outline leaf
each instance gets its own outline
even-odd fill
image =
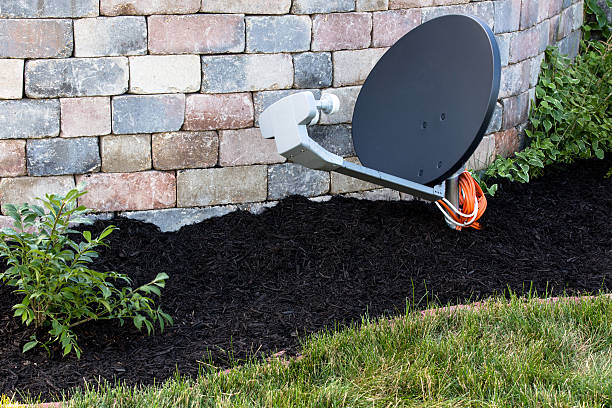
[[[83,236],[86,240],[87,242],[91,242],[91,232],[89,231],[83,231],[82,236],[83,234]]]
[[[544,127],[547,133],[548,132],[549,132],[553,125],[552,124],[549,119],[542,121]]]
[[[25,353],[35,347],[38,343],[37,339],[32,341],[28,342],[23,346],[22,353]]]

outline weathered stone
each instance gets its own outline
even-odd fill
[[[498,33],[511,32],[518,31],[520,23],[521,7],[521,0],[498,0],[494,2],[495,22],[495,32]]]
[[[5,204],[10,204],[19,205],[24,203],[42,205],[42,203],[36,198],[44,198],[46,194],[56,194],[63,195],[75,187],[74,177],[70,176],[55,176],[51,177],[30,177],[2,178],[0,181],[0,202],[3,208]]]
[[[331,175],[330,185],[331,183],[330,192],[332,194],[336,194],[369,190],[375,189],[379,187],[378,185],[371,183],[335,172],[331,172],[330,177]],[[361,164],[357,157],[345,158],[345,160],[352,163]]]
[[[268,55],[256,54],[246,55],[216,56],[202,56],[202,92],[209,93],[225,93],[290,88],[293,83],[293,67],[291,55],[285,54],[272,54]]]
[[[201,0],[181,0],[179,1],[173,0],[100,0],[100,13],[104,15],[114,16],[119,15],[141,15],[164,14],[181,14],[194,13],[198,11],[200,7]]]
[[[311,33],[311,28],[312,24],[309,16],[303,16],[287,15],[285,16],[255,16],[246,18],[246,48],[247,52],[273,53],[280,52],[295,52],[306,51],[310,49]]]
[[[334,87],[338,87],[350,85],[359,85],[363,83],[377,62],[387,50],[387,48],[371,48],[362,50],[340,51],[333,53],[334,73]]]
[[[520,145],[520,141],[517,129],[513,127],[511,128],[497,133],[493,135],[495,144],[495,155],[497,156],[508,157],[512,156],[515,152],[519,150]]]
[[[567,36],[574,31],[578,30],[582,27],[584,12],[583,7],[583,3],[579,2],[564,10],[560,17],[559,30],[558,34],[558,38],[562,38]]]
[[[101,138],[100,143],[102,166],[102,171],[110,173],[122,173],[142,171],[151,169],[151,135],[112,135]]]
[[[495,132],[497,132],[501,127],[502,123],[503,109],[502,105],[498,102],[495,107],[494,111],[485,134],[489,134]]]
[[[479,170],[487,168],[491,164],[495,158],[495,135],[486,135],[482,140],[470,158],[469,158],[464,167],[471,170]]]
[[[288,13],[291,5],[291,0],[276,0],[272,1],[268,0],[203,0],[201,10],[202,12],[217,13],[259,14],[284,14]]]
[[[245,47],[245,27],[244,18],[239,15],[200,15],[170,16],[152,16],[148,18],[149,50],[151,54],[200,54],[238,52],[243,52]]]
[[[173,172],[146,171],[137,173],[100,173],[78,176],[76,178],[78,184],[85,183],[86,194],[79,199],[79,204],[98,211],[123,211],[157,209],[174,207],[176,202],[176,180]]]
[[[249,128],[251,129],[231,130],[220,131],[219,160],[220,166],[238,166],[256,164],[271,164],[284,162],[285,158],[277,153],[275,140],[263,138],[258,128]]]
[[[550,23],[548,45],[553,45],[556,43],[557,39],[557,34],[559,27],[559,23],[560,17],[561,16],[558,15],[554,16],[549,19]]]
[[[207,132],[178,132],[157,134],[153,135],[152,144],[153,166],[155,169],[164,170],[194,168],[203,168],[216,166],[219,147],[219,140],[216,132],[209,131]]]
[[[184,170],[178,172],[177,179],[178,207],[184,207],[262,201],[266,199],[266,165],[258,165],[256,166],[249,166],[203,169]]]
[[[372,11],[387,10],[389,6],[389,0],[356,0],[356,11]]]
[[[189,95],[186,100],[186,108],[184,129],[189,130],[202,130],[233,129],[249,127],[253,126],[253,104],[250,93],[237,93],[235,94],[201,94]]]
[[[128,59],[124,57],[106,57],[102,58],[82,58],[35,60],[26,62],[25,69],[25,91],[27,96],[31,98],[44,98],[90,96],[117,95],[127,91],[129,74],[128,67]]]
[[[538,1],[534,0],[523,0],[521,8],[520,31],[531,27],[537,23],[539,10]]]
[[[540,43],[540,29],[543,27],[540,25],[527,30],[517,32],[513,34],[510,43],[509,63],[511,64],[533,57],[539,53]]]
[[[129,17],[106,17],[79,19],[74,21],[74,36],[75,46],[74,53],[75,57],[117,56],[126,55],[139,55],[146,54],[147,50],[147,26],[145,17],[127,16]]]
[[[330,187],[330,176],[328,172],[310,169],[300,165],[292,163],[286,163],[270,166],[268,172],[268,199],[277,200],[292,195],[300,195],[310,197],[321,195],[327,193]]]
[[[530,65],[530,61],[522,61],[522,62],[502,68],[499,98],[503,98],[521,93],[528,89],[529,85]]]
[[[540,54],[540,55],[535,57],[530,60],[530,77],[529,86],[534,88],[537,84],[541,68],[541,65],[544,60],[544,54]]]
[[[177,95],[148,95],[144,96],[134,95],[117,96],[112,99],[112,125],[113,133],[120,134],[151,133],[175,131],[180,129],[183,123],[185,114],[185,95],[179,94]]]
[[[62,58],[71,56],[73,49],[73,33],[71,20],[61,20],[53,19],[49,20],[15,19],[0,19],[0,36],[3,40],[0,43],[0,57],[19,58]]]
[[[373,13],[373,38],[372,45],[375,47],[386,47],[392,45],[404,35],[411,30],[416,27],[421,23],[421,13],[420,9],[409,9],[407,10],[393,10],[377,12]]]
[[[293,0],[293,3],[291,11],[294,14],[306,14],[327,13],[347,11],[353,11],[355,8],[355,0]]]
[[[401,9],[417,7],[426,7],[434,5],[434,0],[389,0],[389,9]]]
[[[11,177],[25,175],[26,173],[25,146],[26,144],[25,140],[0,140],[0,177]]]
[[[549,8],[548,12],[548,16],[553,17],[551,16],[559,15],[562,9],[563,0],[548,0]]]
[[[58,136],[60,129],[60,104],[58,100],[33,100],[21,99],[23,100],[5,101],[0,101],[0,139],[31,138],[54,136]]]
[[[321,94],[321,90],[317,89],[290,89],[292,90],[270,91],[265,91],[254,93],[254,100],[253,100],[255,112],[255,126],[259,126],[259,117],[264,110],[268,107],[274,103],[287,96],[297,93],[308,91],[313,93],[315,99],[320,99]]]
[[[529,104],[529,92],[525,92],[519,95],[507,98],[502,100],[503,110],[504,108],[503,117],[503,122],[502,129],[505,130],[512,128],[527,121]]]
[[[143,222],[153,224],[159,228],[161,232],[172,232],[177,231],[184,226],[195,224],[211,218],[222,216],[235,211],[239,208],[234,205],[227,205],[225,206],[219,206],[199,208],[173,208],[158,210],[123,212],[119,213],[120,217],[137,220]]]
[[[81,0],[77,1],[71,0],[55,0],[51,1],[29,0],[11,0],[7,1],[3,1],[0,7],[0,18],[56,18],[67,17],[76,18],[98,16],[98,0]]]
[[[276,206],[280,202],[276,201],[267,201],[265,202],[251,203],[239,204],[238,209],[243,211],[247,211],[253,214],[258,215],[264,213],[268,209]]]
[[[105,135],[111,133],[111,119],[110,98],[106,97],[87,97],[83,98],[64,98],[60,99],[61,113],[61,136],[66,137],[84,136]]]
[[[334,125],[322,126],[318,125],[308,127],[309,136],[324,148],[332,153],[343,157],[355,155],[354,146],[353,147],[351,127],[347,125]]]
[[[424,23],[435,18],[445,15],[453,14],[466,15],[472,15],[481,18],[490,28],[495,29],[495,14],[493,2],[487,1],[482,2],[479,2],[467,4],[461,4],[445,6],[430,7],[422,9],[422,23]]]
[[[199,56],[195,55],[156,55],[154,56],[138,56],[129,58],[130,72],[130,92],[140,94],[179,93],[186,93],[199,91],[201,84],[201,65]]]
[[[0,59],[0,99],[18,99],[22,98],[23,92],[23,82],[24,60],[10,59]]]
[[[82,138],[57,138],[35,139],[28,140],[27,145],[27,167],[29,175],[37,176],[77,174],[90,172],[99,170],[101,164],[97,138],[89,137]]]
[[[360,85],[352,87],[347,87],[331,89],[322,92],[322,96],[329,93],[336,95],[340,101],[340,106],[339,111],[331,115],[321,113],[320,124],[327,124],[348,123],[352,122],[353,112],[357,98],[361,89]]]
[[[497,42],[500,53],[500,62],[502,67],[506,67],[509,63],[510,43],[513,33],[504,33],[502,34],[497,34],[496,37]]]
[[[579,51],[579,48],[581,36],[581,32],[582,31],[578,30],[571,33],[571,34],[564,38],[556,44],[559,49],[559,51],[562,55],[566,55],[573,59],[576,57]]]
[[[552,20],[548,19],[538,24],[539,38],[539,42],[538,53],[543,53],[549,45],[549,41],[550,27],[551,21]]]
[[[366,191],[351,193],[343,194],[343,196],[349,198],[353,198],[361,200],[378,201],[400,201],[400,194],[398,191],[387,188],[378,188],[378,189]]]
[[[294,72],[294,85],[298,88],[321,88],[331,86],[332,82],[332,64],[331,53],[327,52],[316,52],[318,53],[307,52],[293,55]]]
[[[313,31],[312,50],[317,51],[321,51],[368,48],[371,43],[372,21],[372,17],[371,13],[338,13],[334,14],[318,14],[313,17]]]

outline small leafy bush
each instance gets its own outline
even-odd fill
[[[594,157],[603,159],[606,153],[612,151],[612,120],[611,109],[612,87],[612,37],[608,36],[605,41],[582,41],[581,52],[572,64],[569,58],[562,56],[556,48],[549,47],[545,54],[545,58],[536,91],[536,98],[530,111],[529,125],[525,132],[527,136],[527,147],[522,151],[509,158],[498,157],[485,171],[480,178],[481,187],[491,195],[495,193],[497,185],[486,186],[486,181],[492,178],[504,178],[511,181],[526,182],[542,174],[545,166],[555,163],[569,163],[576,160]],[[609,24],[597,14],[596,23],[591,23],[587,32],[610,33]],[[588,2],[590,7],[601,9],[595,2]]]
[[[144,326],[149,334],[154,330],[154,322],[158,322],[162,332],[166,323],[172,324],[172,319],[159,308],[155,309],[151,294],[160,295],[168,276],[162,273],[150,282],[135,289],[130,288],[131,281],[126,275],[114,272],[98,272],[86,267],[98,255],[94,248],[105,245],[104,239],[117,228],[109,225],[95,239],[88,230],[81,233],[84,241],[78,243],[72,240],[70,234],[79,233],[70,226],[81,224],[91,224],[91,220],[84,216],[88,210],[83,206],[77,206],[77,199],[86,192],[73,189],[66,196],[48,195],[41,200],[48,213],[43,207],[26,204],[19,206],[8,204],[4,206],[5,212],[14,220],[13,227],[0,230],[0,257],[5,259],[9,269],[0,274],[0,280],[17,289],[13,292],[24,296],[22,301],[13,307],[15,317],[20,317],[23,325],[34,325],[36,332],[23,347],[23,353],[40,344],[49,352],[51,343],[60,343],[64,356],[74,351],[79,359],[82,352],[78,345],[74,327],[93,320],[104,319],[118,319],[122,325],[129,318],[139,330]],[[113,282],[121,282],[125,285],[119,289]]]

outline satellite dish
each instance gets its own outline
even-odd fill
[[[477,18],[463,15],[449,15],[434,19],[413,29],[392,46],[377,63],[366,80],[358,97],[353,116],[353,141],[356,153],[363,165],[425,185],[434,185],[444,180],[459,170],[477,148],[487,128],[497,100],[501,73],[499,51],[493,33],[487,25]]]

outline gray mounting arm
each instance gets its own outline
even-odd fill
[[[346,161],[341,157],[326,150],[308,136],[306,125],[315,124],[319,117],[319,110],[329,114],[335,113],[339,106],[339,100],[335,95],[329,94],[323,96],[320,101],[316,100],[311,92],[300,92],[284,98],[271,105],[261,114],[259,119],[262,135],[266,139],[275,138],[278,153],[290,161],[304,166],[313,169],[337,172],[428,200],[435,201],[444,197],[445,193],[445,183],[430,187]]]

